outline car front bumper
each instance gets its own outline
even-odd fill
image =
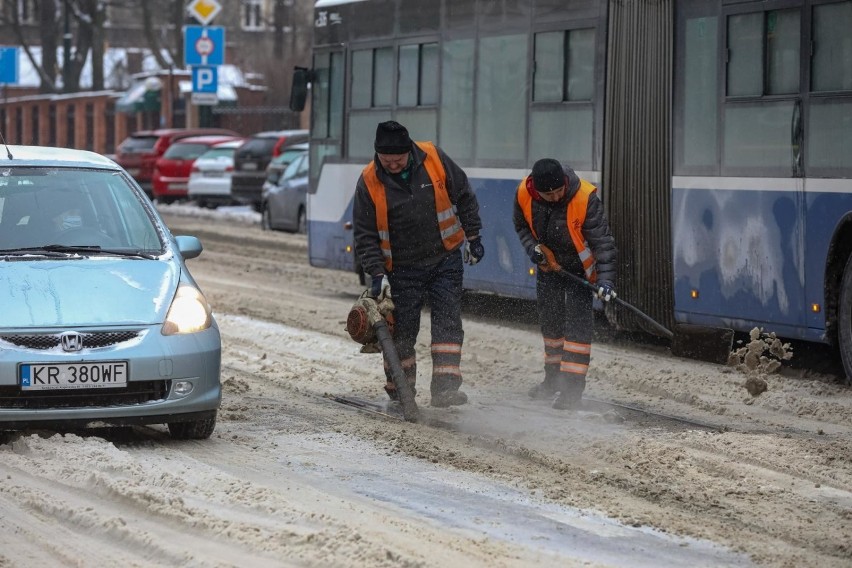
[[[214,324],[211,328],[194,334],[162,336],[159,325],[142,327],[138,338],[112,347],[89,349],[76,353],[64,353],[57,349],[30,349],[4,343],[0,349],[0,429],[18,429],[26,427],[66,424],[82,426],[95,423],[120,424],[143,424],[177,422],[201,419],[214,415],[221,402],[220,366],[221,362],[221,341],[218,327]],[[128,385],[120,388],[80,389],[48,391],[22,391],[19,378],[20,363],[37,363],[41,364],[95,362],[101,361],[128,361]],[[180,383],[193,385],[189,393],[179,394],[175,388]],[[10,330],[2,330],[2,336],[10,336]],[[25,333],[38,333],[27,329]]]

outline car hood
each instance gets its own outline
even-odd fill
[[[175,261],[94,257],[90,258],[61,260],[52,259],[34,260],[17,260],[0,262],[0,328],[89,326],[94,325],[135,325],[160,323],[164,320],[180,278],[180,267]]]

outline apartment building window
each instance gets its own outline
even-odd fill
[[[255,31],[264,29],[263,8],[263,0],[242,0],[242,11],[241,26],[243,30]]]
[[[21,24],[34,24],[38,22],[39,18],[39,4],[38,0],[15,0],[16,9],[18,20]]]

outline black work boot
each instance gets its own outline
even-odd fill
[[[536,400],[551,400],[557,392],[557,389],[554,381],[546,379],[541,383],[536,385],[529,389],[528,394],[531,399]]]
[[[465,405],[468,401],[468,397],[463,391],[457,390],[444,390],[432,394],[431,403],[431,407],[445,408],[451,406]]]
[[[559,410],[577,410],[581,407],[582,395],[585,385],[584,379],[580,378],[579,379],[564,377],[559,377],[558,382],[559,395],[552,404],[552,408]]]

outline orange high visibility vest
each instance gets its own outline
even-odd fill
[[[580,180],[580,186],[576,194],[568,203],[566,218],[568,231],[582,263],[587,280],[594,283],[597,278],[595,259],[582,233],[582,227],[586,216],[589,197],[596,191],[596,187],[584,180]],[[527,178],[523,178],[517,190],[517,200],[522,210],[527,223],[534,236],[538,239],[532,220],[532,197],[526,188]]]
[[[442,240],[446,250],[453,250],[464,241],[464,233],[448,194],[446,187],[446,173],[434,144],[430,142],[415,142],[417,146],[427,154],[424,164],[432,184],[435,197],[437,219]],[[384,258],[386,271],[391,271],[393,265],[389,230],[387,200],[383,183],[378,178],[375,165],[372,161],[361,172],[369,193],[376,209],[376,222],[380,240],[380,246]]]

